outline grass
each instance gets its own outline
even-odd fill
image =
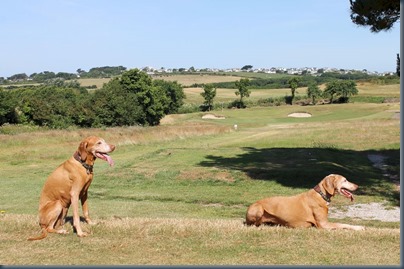
[[[370,228],[364,232],[341,231],[328,231],[313,229],[290,229],[279,227],[246,227],[239,220],[219,219],[208,220],[192,219],[183,220],[171,218],[123,218],[113,217],[102,219],[100,224],[91,228],[92,234],[86,238],[80,238],[70,235],[62,236],[53,234],[44,240],[27,244],[24,237],[29,236],[29,228],[35,224],[34,218],[24,215],[2,217],[2,221],[7,228],[1,242],[8,244],[13,242],[13,248],[0,254],[0,258],[3,264],[20,264],[33,265],[37,264],[50,265],[102,265],[109,264],[132,265],[136,264],[151,265],[233,265],[237,264],[252,265],[366,265],[374,264],[393,265],[400,264],[399,229],[385,228]],[[388,260],[380,252],[389,254]],[[15,233],[20,236],[15,239]]]
[[[272,195],[293,195],[310,189],[329,173],[340,173],[359,185],[355,203],[387,202],[387,206],[399,206],[399,193],[395,191],[394,184],[369,162],[367,154],[381,154],[388,157],[386,161],[390,173],[399,175],[400,121],[393,117],[399,109],[399,103],[377,104],[353,103],[341,105],[291,106],[213,111],[226,117],[222,120],[202,120],[203,113],[167,116],[161,126],[144,128],[136,127],[95,129],[50,130],[9,125],[0,127],[2,185],[0,201],[0,237],[1,243],[0,264],[13,265],[102,265],[106,264],[169,265],[398,265],[400,261],[400,224],[347,218],[337,221],[367,226],[364,232],[342,231],[325,231],[314,229],[289,229],[277,227],[244,227],[243,220],[247,206],[260,198]],[[84,230],[91,232],[89,237],[79,238],[73,234],[70,222],[65,225],[71,233],[65,236],[51,234],[42,241],[28,243],[25,239],[39,232],[37,221],[38,198],[45,179],[58,165],[74,153],[81,139],[91,134],[101,136],[118,147],[111,155],[116,164],[113,168],[98,159],[95,165],[95,178],[89,191],[90,213],[99,224],[91,227],[83,223]],[[339,195],[333,199],[331,207],[340,207],[352,203]],[[312,118],[289,118],[288,114],[302,111],[312,113]],[[234,123],[238,125],[237,131],[233,129]]]

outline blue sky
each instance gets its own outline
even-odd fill
[[[368,28],[357,26],[350,21],[349,0],[149,0],[37,0],[33,1],[19,0],[1,0],[0,32],[2,37],[0,41],[1,58],[0,63],[0,77],[6,77],[19,73],[31,74],[35,72],[49,71],[74,73],[79,68],[87,71],[93,67],[121,65],[130,68],[150,66],[156,68],[188,68],[192,66],[196,68],[230,68],[251,65],[255,67],[333,67],[347,69],[365,69],[378,72],[395,71],[396,63],[396,54],[400,52],[399,22],[395,25],[393,30],[376,34],[370,32]]]

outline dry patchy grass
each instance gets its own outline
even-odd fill
[[[398,265],[400,261],[400,229],[380,229],[370,228],[361,232],[347,230],[329,231],[314,229],[293,229],[265,226],[257,228],[243,225],[242,219],[236,220],[210,219],[136,218],[125,218],[113,217],[101,220],[98,225],[91,227],[83,223],[84,229],[92,232],[87,238],[78,238],[75,234],[61,235],[51,234],[43,241],[27,242],[26,238],[32,235],[31,227],[35,224],[35,218],[27,215],[1,215],[0,238],[3,250],[0,254],[0,263],[7,265],[98,265],[126,264],[137,265]],[[67,228],[71,231],[71,225],[66,223]]]
[[[358,91],[358,95],[370,96],[374,96],[395,97],[399,97],[400,95],[400,84],[393,84],[383,85],[371,83],[363,82],[357,84]]]
[[[67,147],[75,147],[84,138],[91,135],[96,135],[102,137],[110,143],[120,145],[133,144],[145,144],[158,141],[167,141],[184,138],[209,135],[230,132],[232,127],[202,122],[188,122],[187,124],[167,125],[162,124],[161,126],[153,127],[125,127],[98,129],[94,128],[90,129],[56,130],[50,130],[36,131],[35,133],[27,132],[11,134],[0,134],[0,142],[7,151],[15,149],[19,151],[23,150],[38,151],[42,149],[45,144],[47,149],[54,147],[59,149]],[[1,128],[14,128],[11,126],[5,126]]]

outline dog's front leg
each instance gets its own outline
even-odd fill
[[[87,236],[87,234],[83,232],[80,225],[79,206],[79,191],[78,191],[73,188],[72,189],[70,193],[71,197],[71,205],[73,209],[73,226],[75,229],[78,236],[81,237]]]
[[[83,215],[87,223],[91,225],[95,225],[96,223],[90,219],[89,214],[89,210],[87,198],[88,197],[88,193],[86,190],[82,195],[80,199],[81,199],[82,209],[83,211]]]
[[[361,230],[365,230],[365,228],[364,226],[352,225],[340,223],[334,223],[326,221],[322,221],[324,222],[320,222],[318,226],[319,228],[330,229],[347,229],[359,231]]]

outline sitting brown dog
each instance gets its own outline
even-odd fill
[[[93,179],[93,166],[96,158],[103,159],[113,166],[113,159],[107,154],[115,150],[115,146],[107,144],[103,139],[95,136],[91,136],[84,139],[80,144],[77,150],[72,157],[61,164],[47,179],[40,196],[39,207],[39,224],[41,228],[42,234],[37,237],[30,238],[27,240],[37,240],[45,238],[48,233],[52,233],[67,234],[66,230],[62,229],[68,210],[71,204],[73,208],[73,225],[79,237],[88,235],[83,232],[80,225],[79,208],[79,199],[81,200],[82,208],[84,217],[87,223],[92,224],[89,214],[87,198],[87,191]]]
[[[353,201],[353,194],[349,191],[355,191],[358,187],[358,185],[351,183],[344,176],[334,174],[330,174],[322,180],[319,184],[309,191],[290,197],[272,197],[263,199],[256,202],[249,206],[246,216],[246,224],[259,226],[263,223],[286,226],[294,228],[301,227],[313,227],[328,229],[341,229],[364,230],[364,226],[360,226],[345,224],[328,222],[328,206],[331,198],[337,193],[345,196]]]

